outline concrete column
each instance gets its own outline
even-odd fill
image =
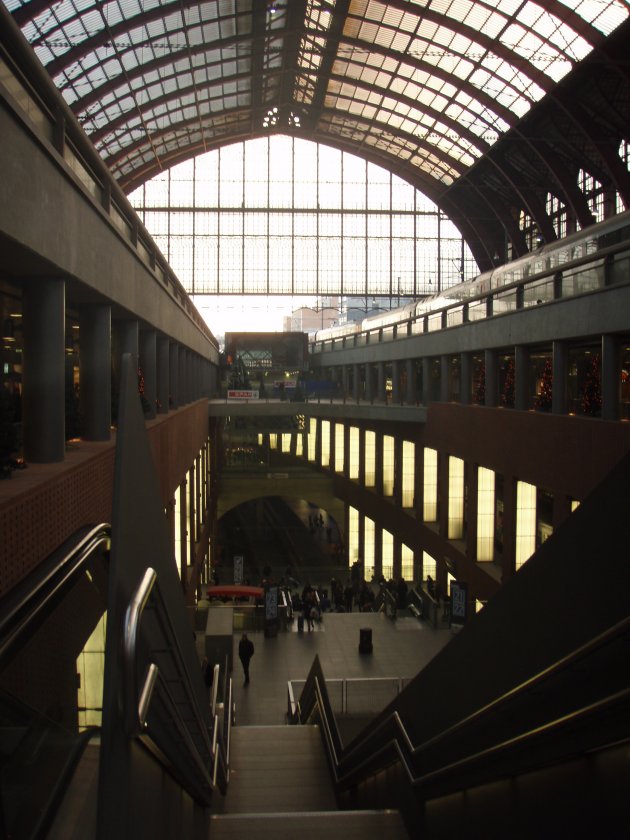
[[[398,404],[401,402],[400,383],[400,373],[401,363],[397,360],[392,360],[392,404]]]
[[[163,414],[168,413],[169,407],[169,375],[170,371],[169,348],[170,343],[168,338],[160,336],[157,341],[157,409],[158,413]]]
[[[520,410],[527,410],[530,408],[529,391],[529,349],[525,346],[520,345],[515,347],[515,409]]]
[[[371,401],[374,399],[373,374],[372,367],[371,363],[366,363],[364,367],[365,373],[365,396],[366,400]]]
[[[80,403],[84,426],[83,436],[85,440],[105,441],[110,439],[111,417],[111,392],[112,388],[111,377],[112,360],[111,333],[111,307],[105,304],[85,307],[80,314]]]
[[[408,359],[405,361],[406,379],[406,403],[412,405],[417,401],[417,388],[415,364],[413,359]]]
[[[342,393],[344,400],[348,393],[348,383],[349,373],[347,365],[343,365],[341,370],[342,380]]]
[[[140,366],[144,379],[144,392],[145,402],[144,406],[146,419],[154,419],[156,415],[157,383],[157,336],[154,330],[141,331],[140,338]]]
[[[179,367],[178,384],[178,401],[180,406],[184,405],[188,403],[187,383],[187,350],[183,347],[179,347],[178,363]]]
[[[26,280],[23,285],[23,335],[24,339],[23,356],[23,435],[24,455],[26,462],[41,463],[63,462],[65,453],[65,282],[61,279]]]
[[[422,402],[425,406],[428,405],[432,398],[431,389],[431,359],[425,356],[422,360]]]
[[[360,364],[353,364],[353,372],[352,395],[353,399],[358,402],[360,395]]]
[[[601,385],[602,401],[601,416],[603,420],[615,421],[619,419],[620,385],[620,358],[619,343],[617,337],[612,335],[603,335],[602,340],[601,365]]]
[[[473,368],[472,359],[472,355],[468,351],[460,354],[460,403],[463,405],[470,405],[472,400],[472,372]]]
[[[376,397],[377,401],[385,403],[386,399],[386,390],[385,367],[385,363],[379,361],[376,366],[377,376],[377,392]]]
[[[180,406],[179,389],[179,371],[180,367],[179,356],[179,345],[174,342],[170,342],[169,349],[169,408],[176,409]]]
[[[138,365],[139,351],[139,326],[138,321],[134,320],[119,321],[117,326],[118,338],[118,353],[119,359],[118,370],[120,370],[120,358],[123,354],[128,353],[132,354],[135,360],[135,364]]]
[[[565,414],[567,411],[567,389],[568,367],[568,345],[563,341],[554,341],[552,345],[552,413],[557,414]]]
[[[441,402],[449,402],[450,381],[449,383],[450,370],[449,357],[443,354],[440,358],[440,389],[439,393]]]
[[[484,350],[485,377],[485,395],[484,406],[496,407],[499,402],[499,386],[498,363],[497,354],[495,350]]]

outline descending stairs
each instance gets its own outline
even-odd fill
[[[337,840],[383,840],[407,840],[408,836],[400,814],[394,811],[338,811],[337,804],[320,732],[318,726],[251,726],[232,729],[230,764],[231,772],[228,792],[223,803],[223,813],[211,816],[209,839],[244,838],[256,840],[298,837],[302,840]]]

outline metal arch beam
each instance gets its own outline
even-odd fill
[[[547,141],[538,140],[526,134],[527,129],[523,126],[516,131],[536,154],[540,161],[544,164],[560,190],[560,194],[565,196],[565,202],[571,209],[582,228],[588,226],[596,222],[589,208],[585,197],[558,156]],[[541,215],[534,218],[544,236],[545,241],[549,241],[545,228],[551,234],[553,227],[546,211],[541,207]],[[556,239],[555,231],[551,239]]]
[[[263,80],[264,58],[264,43],[266,31],[266,20],[267,6],[260,3],[254,3],[252,14],[252,46],[250,92],[251,98],[251,132],[255,131],[255,119],[260,116],[263,108]]]
[[[592,117],[580,103],[576,103],[563,97],[554,97],[554,99],[567,116],[582,132],[587,142],[594,150],[603,163],[610,183],[621,196],[626,206],[630,206],[630,174],[617,154],[612,152],[609,138],[598,132],[599,127]],[[581,163],[585,167],[585,160]],[[602,182],[606,179],[601,177]]]
[[[483,91],[465,80],[457,78],[454,80],[453,76],[438,67],[418,58],[390,50],[377,44],[372,44],[369,49],[372,53],[393,59],[399,62],[403,61],[418,70],[435,77],[446,83],[452,84],[460,90],[495,113],[509,125],[514,126],[518,120],[515,114]],[[343,43],[361,49],[365,49],[365,43],[355,38],[344,37]],[[396,94],[390,92],[389,94],[392,98],[396,98]],[[343,59],[349,63],[354,63],[349,59]],[[351,83],[355,83],[356,79],[351,79]]]
[[[297,25],[299,18],[304,21],[306,13],[307,0],[292,0],[286,4],[287,14],[287,26],[285,30],[285,44],[282,54],[281,80],[278,105],[288,110],[293,104],[293,93],[295,89],[295,81],[298,73],[297,66],[297,58],[300,40],[306,29]]]
[[[178,130],[186,129],[195,124],[195,120],[183,120],[158,132],[153,132],[149,138],[144,137],[130,144],[112,156],[106,158],[106,163],[111,169],[115,169],[117,163],[131,153],[143,147],[153,145],[159,146],[159,140]],[[428,152],[433,152],[433,148],[424,144],[418,144],[418,139],[404,132],[392,131],[392,135],[410,141],[415,148],[426,148]],[[361,156],[363,152],[363,144],[352,143],[353,153]],[[461,173],[463,169],[458,161],[452,160],[452,167]],[[222,114],[239,113],[245,113],[245,109],[240,108],[230,111],[223,111]],[[224,139],[221,145],[239,140],[241,136],[228,140]],[[391,164],[381,164],[391,171]],[[354,124],[360,124],[360,120],[354,119]],[[210,140],[209,149],[215,145]],[[287,127],[283,126],[283,131],[287,133]],[[389,160],[384,155],[381,160]],[[332,144],[330,139],[323,141]],[[344,117],[348,116],[344,113]]]
[[[165,5],[158,5],[148,10],[121,21],[109,27],[105,27],[74,46],[57,58],[45,65],[46,69],[52,78],[64,71],[72,64],[82,59],[99,48],[108,44],[115,43],[116,38],[127,36],[130,30],[161,19],[170,13],[196,7],[199,0],[173,0]],[[54,33],[49,33],[46,37],[34,40],[31,44],[33,48],[41,45],[45,45]],[[65,20],[64,25],[80,18],[81,13]],[[30,2],[21,9],[30,9],[34,4]],[[95,5],[93,9],[101,11],[101,5]],[[177,31],[183,32],[186,28],[182,19],[182,29]],[[138,43],[135,48],[141,47],[143,43]],[[50,2],[46,2],[45,6],[51,6]],[[159,38],[166,37],[160,34]],[[32,14],[27,20],[32,19]]]
[[[481,148],[484,153],[488,152],[491,148],[490,144],[480,138],[473,132],[466,128],[462,129],[456,120],[434,109],[423,106],[423,112],[442,122],[449,127],[461,137],[466,139],[471,143]],[[416,101],[409,96],[392,94],[385,88],[381,88],[353,79],[351,84],[355,87],[368,90],[376,90],[384,96],[411,107],[416,107]],[[397,130],[389,127],[375,119],[371,119],[366,123],[377,128],[383,126],[389,131],[395,132]],[[332,73],[329,78],[345,83],[347,79]],[[348,118],[357,119],[356,115],[347,111]],[[324,113],[324,108],[321,108],[319,113]]]
[[[332,21],[328,34],[322,62],[316,73],[318,80],[313,98],[307,109],[306,123],[307,127],[312,128],[316,125],[319,115],[323,109],[329,81],[332,76],[332,71],[334,64],[338,57],[339,46],[343,37],[343,31],[350,7],[350,0],[338,0],[333,11]]]

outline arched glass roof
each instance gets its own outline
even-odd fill
[[[629,16],[627,0],[408,0],[282,0],[262,2],[239,0],[27,0],[3,0],[44,66],[123,187],[131,188],[177,160],[232,142],[272,131],[306,132],[309,138],[354,149],[425,188],[432,184],[437,194],[456,181],[565,76]]]

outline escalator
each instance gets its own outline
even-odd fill
[[[401,809],[411,837],[626,837],[626,805],[627,761],[630,731],[630,566],[627,562],[626,513],[630,505],[630,459],[629,455],[467,626],[414,679],[405,690],[348,745],[341,742],[319,661],[315,661],[301,697],[292,707],[293,721],[320,724],[340,804],[347,808],[372,807]],[[612,582],[604,598],[593,584],[594,577]]]
[[[79,532],[0,601],[0,838],[90,838],[99,836],[99,806],[107,784],[117,783],[116,750],[103,741],[103,645],[93,641],[104,634],[108,589],[110,528],[105,524]],[[118,667],[123,675],[124,692],[117,702],[124,727],[121,740],[127,760],[133,767],[137,836],[163,836],[164,826],[198,826],[189,837],[204,836],[203,827],[212,798],[225,793],[229,771],[229,738],[233,709],[230,678],[217,666],[211,697],[207,693],[198,668],[191,672],[180,649],[194,641],[174,635],[169,616],[169,596],[154,570],[148,567],[128,606]]]

